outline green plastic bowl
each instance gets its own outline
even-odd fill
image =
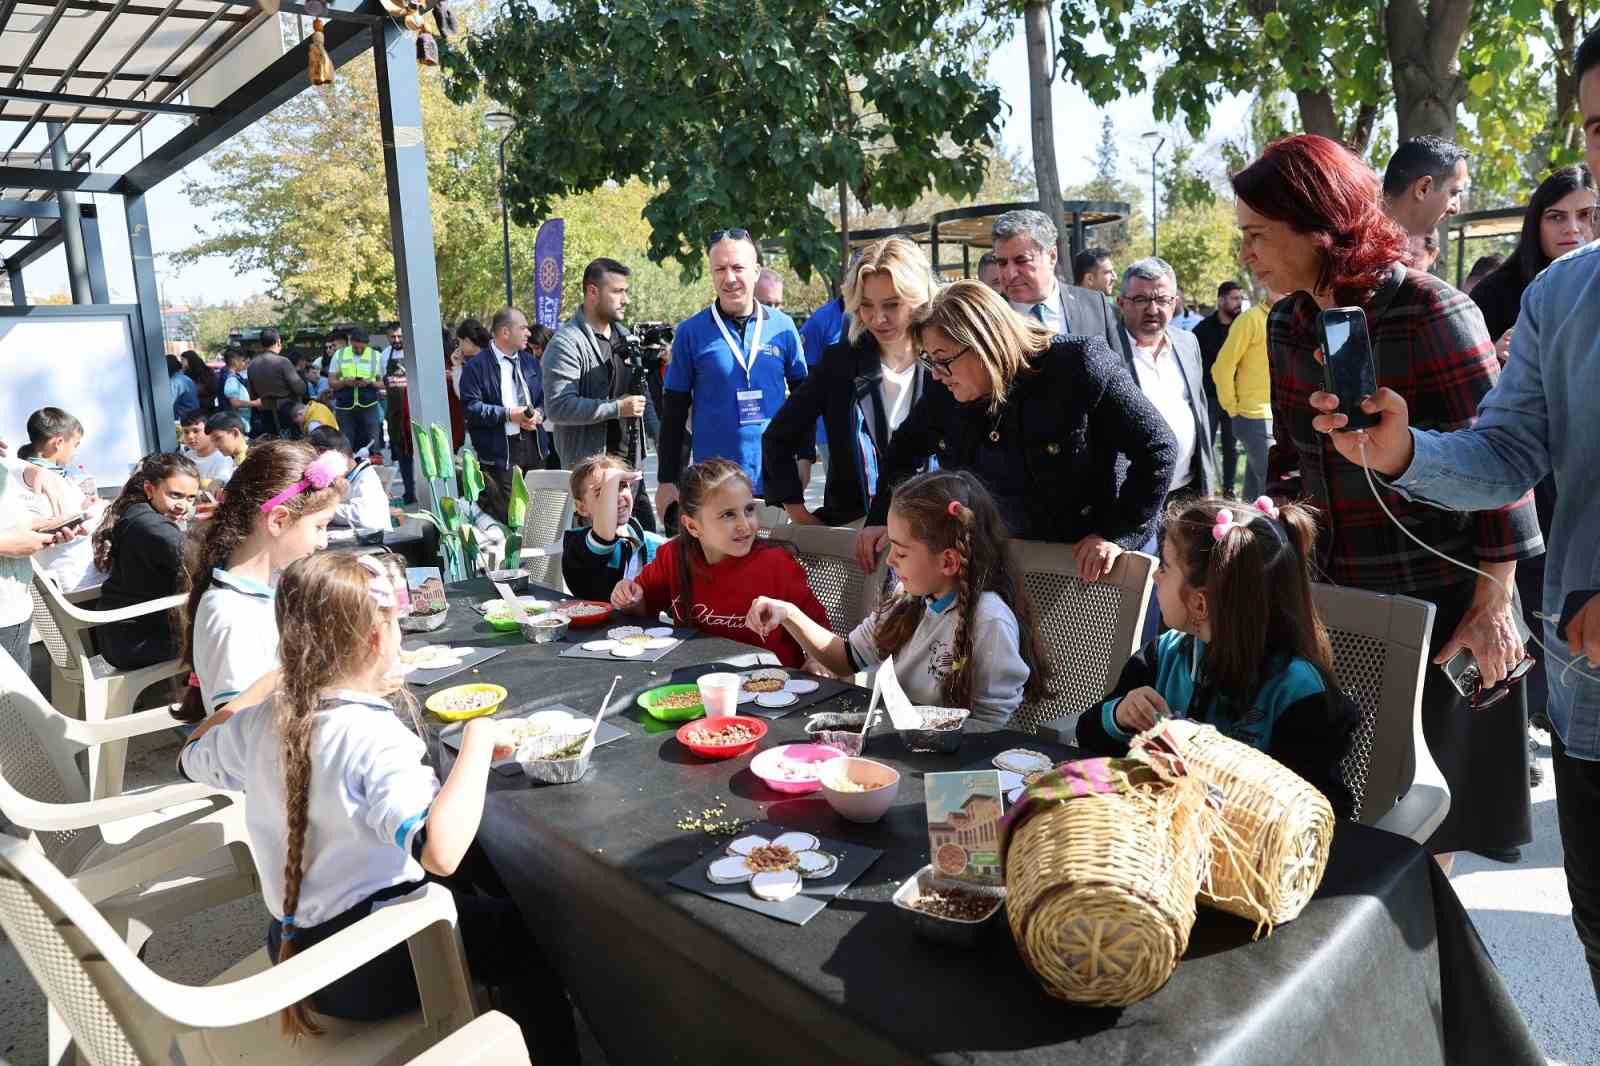
[[[699,693],[698,684],[675,684],[658,687],[640,694],[636,700],[637,705],[658,720],[672,722],[688,721],[703,716],[705,712],[703,704],[698,702]],[[693,693],[698,701],[689,707],[664,709],[656,707],[657,700],[681,693]]]

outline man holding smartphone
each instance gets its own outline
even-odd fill
[[[499,522],[506,522],[510,495],[516,471],[544,468],[536,430],[542,421],[542,413],[536,408],[534,389],[539,379],[538,365],[526,348],[530,332],[527,318],[521,310],[507,305],[496,313],[491,324],[492,339],[490,346],[471,359],[464,367],[461,382],[461,396],[469,433],[488,482],[479,505]]]
[[[1390,488],[1415,499],[1462,510],[1500,506],[1519,497],[1553,471],[1558,494],[1544,584],[1544,641],[1550,652],[1549,715],[1553,723],[1552,754],[1565,870],[1573,920],[1600,1000],[1600,818],[1600,673],[1600,598],[1593,595],[1600,569],[1600,499],[1594,494],[1594,471],[1600,467],[1600,423],[1593,414],[1593,398],[1600,390],[1600,304],[1593,295],[1600,283],[1600,244],[1591,244],[1556,261],[1525,290],[1508,360],[1496,388],[1484,398],[1474,426],[1446,433],[1417,431],[1406,399],[1384,388],[1361,405],[1380,422],[1362,434],[1339,432],[1347,422],[1336,397],[1321,391],[1310,396],[1315,425],[1345,459],[1387,476]],[[1600,168],[1600,34],[1597,30],[1579,45],[1574,66],[1589,167]]]

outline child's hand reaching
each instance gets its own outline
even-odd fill
[[[615,586],[611,595],[611,604],[613,608],[622,611],[632,611],[642,603],[644,598],[644,588],[636,582],[631,580],[622,580]]]
[[[781,625],[794,608],[787,602],[759,595],[752,603],[747,613],[745,623],[747,627],[764,638]]]
[[[1171,712],[1163,697],[1154,688],[1142,687],[1131,691],[1120,700],[1114,713],[1116,724],[1126,731],[1138,733],[1153,727],[1158,721],[1171,717]]]

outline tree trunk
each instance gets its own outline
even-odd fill
[[[1070,237],[1064,224],[1061,185],[1056,161],[1051,93],[1055,60],[1048,47],[1048,21],[1052,11],[1046,3],[1029,3],[1023,10],[1029,71],[1030,108],[1035,175],[1040,208],[1057,227],[1058,270],[1066,271],[1071,258]]]
[[[1390,0],[1385,10],[1385,30],[1394,88],[1399,143],[1427,134],[1453,141],[1457,135],[1457,111],[1466,94],[1466,85],[1459,68],[1459,52],[1467,32],[1472,9],[1472,0],[1428,0],[1425,10],[1421,0]]]
[[[1379,110],[1376,104],[1361,104],[1345,143],[1354,151],[1364,156],[1370,146],[1375,122]]]
[[[1303,132],[1322,136],[1337,140],[1343,140],[1340,123],[1336,114],[1330,92],[1326,88],[1298,90],[1295,94],[1297,100]]]
[[[1555,0],[1552,9],[1552,18],[1557,31],[1558,45],[1555,51],[1555,127],[1552,132],[1553,147],[1558,151],[1581,152],[1583,145],[1581,127],[1576,120],[1578,111],[1577,82],[1573,61],[1577,40],[1578,16],[1569,0]]]

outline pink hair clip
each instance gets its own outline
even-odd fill
[[[1231,511],[1223,509],[1216,514],[1214,524],[1211,531],[1214,541],[1220,542],[1237,524]]]
[[[1252,505],[1260,512],[1273,520],[1279,520],[1279,508],[1269,496],[1263,495],[1256,498]]]
[[[960,509],[962,505],[959,500],[951,499],[947,506],[947,512],[952,518],[960,518]]]
[[[307,491],[325,489],[344,473],[345,458],[338,452],[324,452],[308,466],[299,480],[261,505],[260,511],[264,514],[268,513],[274,508]]]
[[[396,609],[399,605],[394,582],[382,563],[370,556],[357,556],[358,563],[372,575],[368,588],[369,594],[376,605],[383,609]]]

